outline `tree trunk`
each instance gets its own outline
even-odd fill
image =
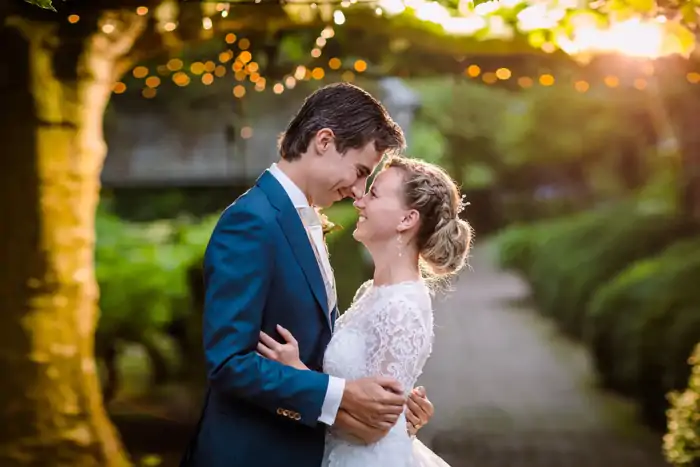
[[[3,467],[24,466],[122,466],[130,463],[104,408],[94,357],[94,332],[96,324],[98,292],[93,268],[94,218],[99,195],[99,177],[106,150],[102,135],[103,114],[124,58],[143,28],[143,19],[127,12],[105,12],[91,19],[86,17],[71,31],[67,25],[28,20],[18,16],[10,16],[0,28],[0,140],[4,146],[0,171],[0,301],[0,373],[4,378],[0,390],[0,408],[3,422],[0,426],[0,463]]]

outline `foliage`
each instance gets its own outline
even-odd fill
[[[407,156],[419,158],[435,164],[441,164],[445,153],[445,139],[443,135],[435,125],[422,119],[418,119],[412,123],[409,136],[409,143],[407,147]]]
[[[507,113],[509,104],[515,97],[502,89],[477,85],[467,81],[440,78],[434,79],[413,80],[410,84],[421,97],[421,107],[411,131],[416,131],[409,151],[410,155],[439,163],[449,168],[451,175],[461,182],[470,181],[465,187],[483,186],[484,181],[491,185],[499,170],[501,157],[495,150],[495,143],[503,132],[508,132],[509,128],[501,125],[501,118]]]
[[[684,392],[671,394],[670,400],[672,406],[668,412],[668,432],[664,438],[664,450],[667,460],[677,467],[697,467],[700,463],[700,342],[688,362],[692,365],[692,371],[687,388]]]
[[[530,278],[537,273],[537,262],[546,261],[543,255],[553,248],[560,250],[571,249],[571,253],[575,254],[579,250],[568,245],[578,242],[579,238],[573,238],[574,235],[587,236],[589,232],[589,226],[595,224],[599,217],[606,217],[610,214],[606,209],[602,214],[595,211],[586,212],[573,216],[541,221],[533,223],[513,225],[500,233],[496,238],[500,263],[501,267],[518,271]]]
[[[647,106],[647,97],[637,90],[609,88],[603,85],[593,86],[583,94],[570,85],[556,85],[515,92],[503,88],[508,84],[486,86],[473,81],[442,78],[414,80],[410,83],[421,97],[421,107],[412,128],[416,130],[408,150],[411,155],[422,157],[424,153],[447,168],[466,190],[481,189],[493,190],[497,195],[495,206],[477,206],[473,208],[498,211],[500,218],[510,222],[527,222],[537,218],[558,216],[580,210],[591,205],[597,197],[613,197],[626,196],[643,186],[659,163],[650,140],[654,134]],[[561,73],[565,82],[572,71],[565,67]]]
[[[571,258],[559,265],[551,264],[552,268],[546,268],[539,271],[552,277],[559,267],[560,272],[545,283],[552,293],[545,309],[549,314],[558,316],[564,330],[577,337],[581,337],[583,321],[587,304],[595,291],[601,286],[634,261],[654,254],[684,234],[684,221],[665,214],[649,214],[641,212],[618,213],[608,218],[602,217],[599,224],[594,221],[590,226],[590,235],[583,236],[577,232],[571,236],[581,241],[571,243],[563,250],[558,250],[559,258],[564,258],[568,251],[577,250]],[[552,250],[550,259],[557,255],[557,250]],[[541,273],[537,277],[542,281],[544,277]]]
[[[539,309],[552,318],[570,335],[584,339],[592,351],[597,369],[605,386],[634,397],[641,405],[645,419],[657,427],[663,426],[667,392],[684,386],[688,373],[685,359],[700,338],[700,314],[697,307],[700,301],[700,237],[690,237],[695,231],[685,221],[666,211],[650,210],[648,204],[628,202],[567,217],[509,228],[497,236],[501,266],[521,272],[530,283]]]
[[[54,6],[53,5],[53,0],[24,0],[31,4],[44,9],[50,10],[55,12],[56,10]]]
[[[512,232],[506,231],[501,235],[502,247],[501,251],[502,263],[506,266],[513,264],[525,273],[533,288],[533,294],[544,314],[554,317],[565,331],[576,338],[582,336],[586,305],[595,291],[632,262],[655,253],[684,233],[684,222],[663,213],[647,213],[625,203],[539,224]]]
[[[634,397],[641,402],[645,417],[654,424],[663,425],[666,405],[665,394],[684,385],[688,376],[688,369],[685,363],[687,356],[700,338],[700,315],[697,311],[700,295],[700,238],[693,238],[674,244],[658,255],[635,262],[610,281],[599,288],[590,303],[587,312],[586,340],[593,352],[595,363],[605,385]]]
[[[413,2],[407,7],[404,3],[378,2],[384,11],[383,17],[389,18],[401,28],[411,28],[425,32],[434,37],[453,36],[457,39],[471,37],[473,47],[483,48],[483,41],[511,43],[523,42],[533,48],[551,52],[556,46],[569,53],[579,52],[575,46],[576,32],[585,29],[602,29],[606,26],[630,19],[647,20],[664,14],[665,21],[655,24],[663,30],[666,38],[663,42],[664,53],[679,53],[687,55],[692,51],[695,41],[693,30],[698,22],[698,0],[678,3],[658,0],[611,0],[595,2],[583,2],[565,0],[543,3],[539,0],[493,1],[438,0]],[[298,24],[309,23],[319,16],[325,22],[329,21],[333,8],[321,1],[319,5],[288,4],[284,9],[287,19]],[[368,8],[360,3],[344,8],[347,18],[362,11],[366,18],[373,19],[367,14],[377,7]],[[25,0],[44,9],[56,10],[52,0]],[[203,1],[201,15],[218,19],[217,12]],[[276,9],[260,9],[280,22],[280,11]],[[200,29],[200,24],[182,24],[180,29]],[[240,6],[245,3],[233,0],[226,3],[232,6]],[[200,23],[201,17],[194,15],[191,23]],[[220,26],[217,20],[209,29],[216,29]],[[369,28],[377,26],[365,20]],[[498,50],[499,46],[494,44],[493,49]]]
[[[190,300],[186,277],[186,269],[201,254],[211,228],[211,220],[193,225],[181,220],[171,221],[164,220],[140,224],[124,222],[102,206],[97,215],[96,224],[97,241],[96,246],[96,274],[100,290],[100,303],[101,315],[98,333],[109,335],[116,333],[138,334],[147,330],[162,329],[179,316],[189,312]]]
[[[644,99],[639,99],[639,93],[622,90],[594,89],[582,94],[564,86],[537,87],[529,92],[513,99],[501,123],[509,131],[501,133],[501,138],[496,140],[498,151],[510,165],[521,165],[554,161],[561,162],[584,160],[587,165],[598,162],[615,153],[624,144],[640,139],[637,125],[618,124],[631,116],[637,106],[644,105]]]

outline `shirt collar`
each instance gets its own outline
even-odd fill
[[[287,194],[295,208],[310,207],[307,198],[298,186],[278,167],[276,163],[273,163],[269,170],[272,175],[276,178]]]

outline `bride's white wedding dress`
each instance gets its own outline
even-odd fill
[[[371,376],[389,376],[399,381],[407,396],[414,386],[431,352],[433,339],[433,316],[429,288],[421,281],[413,281],[383,286],[374,286],[370,280],[360,287],[349,310],[336,321],[334,333],[325,354],[323,371],[331,375],[351,380]],[[419,441],[410,437],[407,432],[405,414],[396,424],[383,439],[372,445],[356,445],[330,430],[326,439],[323,467],[450,467]]]

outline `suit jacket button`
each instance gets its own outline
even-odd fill
[[[278,415],[283,415],[283,410],[282,408],[278,408],[276,412],[277,412]]]
[[[282,411],[282,415],[289,417],[289,410],[285,409]]]
[[[295,413],[294,416],[294,420],[300,421],[301,417],[299,413]]]

